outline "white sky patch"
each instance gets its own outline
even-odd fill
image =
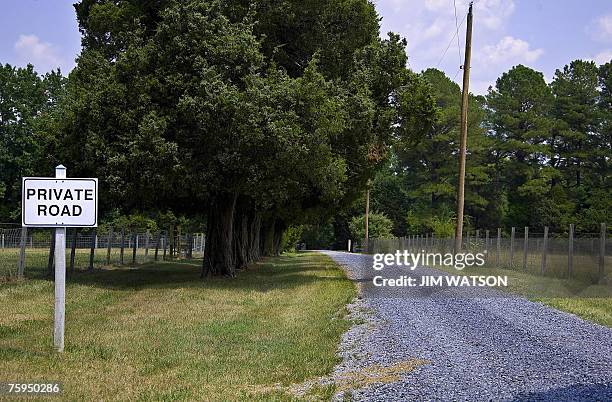
[[[612,42],[612,14],[598,17],[595,23],[595,27],[588,27],[587,30],[591,31],[594,39],[606,42]]]
[[[609,62],[612,62],[612,50],[608,49],[601,52],[596,55],[592,58],[595,63],[599,65],[605,64]]]
[[[27,35],[21,34],[15,43],[14,48],[19,57],[26,63],[30,63],[34,65],[37,71],[41,73],[50,71],[64,65],[64,60],[59,56],[55,47],[51,44],[46,42],[42,42],[38,36],[31,34]]]
[[[471,80],[470,82],[469,91],[474,94],[482,95],[486,95],[488,93],[488,89],[491,85],[491,87],[495,87],[495,82],[491,82],[490,80]]]
[[[481,0],[476,6],[480,15],[481,13],[482,22],[486,27],[492,30],[496,30],[502,27],[506,21],[515,11],[515,3],[511,0]]]
[[[513,0],[480,0],[474,7],[474,12],[478,14],[479,23],[488,29],[493,30],[499,29],[513,13],[515,9],[515,5]],[[424,0],[425,9],[436,14],[444,14],[454,16],[454,6],[452,0]],[[458,18],[462,19],[468,8],[470,0],[455,0],[458,14]]]
[[[521,39],[515,38],[511,36],[504,36],[497,44],[484,46],[481,51],[477,56],[478,60],[489,65],[501,65],[508,64],[515,65],[521,63],[531,63],[537,60],[543,53],[543,49],[532,49],[529,43]]]

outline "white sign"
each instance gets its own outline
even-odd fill
[[[94,178],[51,178],[23,177],[22,182],[22,226],[41,227],[97,227],[98,181]]]

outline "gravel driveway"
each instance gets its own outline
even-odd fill
[[[408,288],[381,290],[370,285],[373,273],[371,256],[338,252],[324,251],[345,269],[351,278],[362,283],[362,298],[353,308],[354,315],[365,309],[369,310],[369,324],[357,325],[345,334],[341,347],[343,362],[336,368],[336,376],[377,364],[386,368],[415,358],[428,361],[412,371],[401,375],[398,381],[372,384],[351,393],[355,400],[467,400],[566,401],[585,400],[612,401],[612,330],[583,320],[575,316],[514,296],[496,296],[494,290],[489,294],[469,295],[470,290],[455,289],[456,294],[445,293],[419,294]],[[443,273],[429,268],[418,268],[412,275],[438,275]],[[386,277],[406,273],[385,268]]]

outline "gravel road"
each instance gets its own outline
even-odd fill
[[[374,274],[371,256],[338,252],[324,251],[346,269],[348,276],[363,284],[361,300],[353,307],[354,311],[369,310],[369,325],[357,325],[345,334],[341,347],[343,362],[336,368],[336,376],[376,364],[386,367],[414,359],[424,359],[428,362],[405,374],[397,381],[390,383],[376,383],[352,392],[354,400],[382,401],[403,400],[472,400],[477,401],[498,400],[521,401],[612,401],[612,330],[519,297],[486,294],[470,295],[468,289],[441,290],[427,295],[408,288],[384,290],[371,286],[371,279]],[[439,271],[427,268],[417,268],[412,275],[441,275]],[[386,278],[405,273],[392,268],[384,268]]]

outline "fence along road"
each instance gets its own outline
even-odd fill
[[[94,230],[80,230],[68,228],[66,238],[67,271],[95,269],[111,265],[128,265],[167,260],[179,256],[186,257],[202,257],[205,245],[205,237],[203,233],[196,233],[173,237],[166,232],[132,232],[126,229]],[[19,272],[24,273],[26,277],[31,276],[41,277],[53,272],[53,229],[11,228],[0,228],[0,279],[6,279],[18,276]]]
[[[599,233],[586,233],[576,234],[574,225],[569,225],[567,234],[556,234],[549,232],[547,227],[542,233],[536,233],[528,227],[522,228],[511,228],[510,233],[503,233],[502,229],[492,230],[477,230],[464,235],[462,250],[466,252],[480,252],[487,250],[486,266],[520,270],[534,274],[562,278],[573,278],[596,282],[612,277],[612,239],[608,234],[609,227],[602,222]],[[443,253],[452,252],[454,245],[453,238],[440,238],[430,234],[419,234],[400,238],[386,239],[370,239],[368,249],[370,254],[381,253],[393,253],[397,250],[409,250],[409,252],[422,252]],[[356,244],[357,250],[364,249],[363,245]]]

